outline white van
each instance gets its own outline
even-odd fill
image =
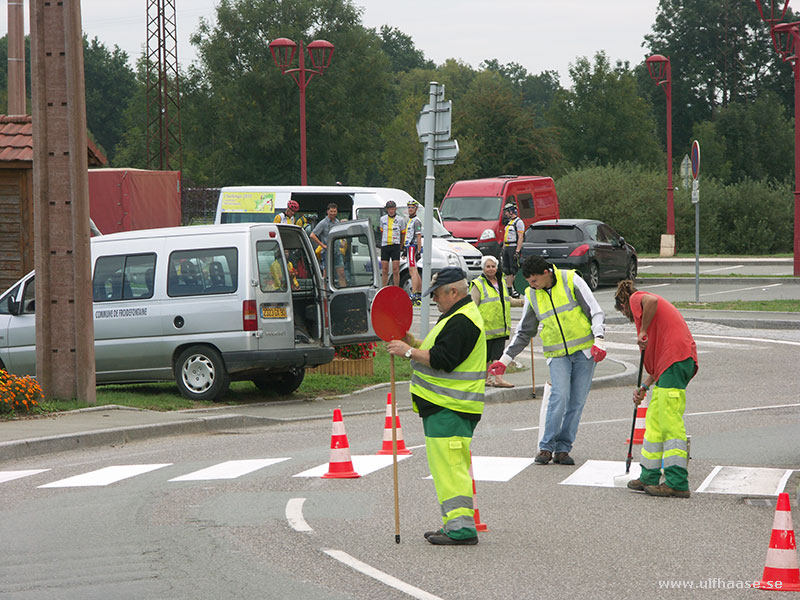
[[[407,203],[413,198],[403,190],[391,188],[353,187],[341,186],[237,186],[221,188],[215,220],[217,224],[245,222],[272,222],[276,215],[285,211],[289,200],[296,200],[300,206],[300,213],[309,224],[307,228],[309,232],[320,219],[325,218],[327,205],[334,201],[338,206],[338,218],[342,220],[357,219],[369,219],[374,233],[376,246],[380,243],[379,224],[386,202],[392,199],[396,203],[399,214],[407,218]],[[431,259],[432,274],[450,266],[460,267],[467,273],[470,280],[481,273],[481,252],[470,244],[455,237],[434,218],[433,222]],[[411,292],[410,278],[406,261],[402,259],[400,267],[400,284],[407,292]],[[420,207],[418,215],[424,219],[424,208]]]
[[[289,394],[300,386],[306,368],[330,362],[334,354],[333,345],[376,340],[368,311],[380,283],[377,272],[362,268],[378,260],[368,221],[351,221],[331,228],[330,243],[342,249],[345,277],[324,282],[307,234],[298,226],[246,223],[131,231],[95,237],[91,241],[96,372],[98,384],[175,380],[183,396],[196,400],[218,400],[224,395],[231,380],[251,380],[260,389]],[[34,272],[30,273],[0,296],[0,367],[18,375],[36,374]]]

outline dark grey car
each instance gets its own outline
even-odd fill
[[[625,278],[635,279],[638,271],[638,262],[635,248],[631,245],[610,226],[600,221],[585,219],[560,219],[540,221],[529,226],[525,233],[521,256],[523,260],[529,256],[540,256],[561,269],[577,269],[591,289],[595,290],[601,283],[615,283]]]

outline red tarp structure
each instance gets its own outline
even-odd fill
[[[156,171],[122,168],[88,170],[90,209],[90,216],[100,231],[104,234],[124,231],[168,227],[181,225],[181,204],[180,171]]]

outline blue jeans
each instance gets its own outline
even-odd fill
[[[568,452],[572,449],[581,416],[590,388],[596,364],[593,359],[586,357],[583,351],[578,351],[571,355],[552,358],[549,365],[552,388],[547,409],[542,440],[539,445],[539,449],[554,452]]]

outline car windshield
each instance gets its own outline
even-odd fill
[[[446,221],[495,221],[500,217],[502,199],[498,197],[449,197],[444,199],[440,208],[442,219]]]
[[[524,238],[525,242],[544,244],[554,244],[580,242],[583,238],[583,234],[577,227],[571,226],[533,226],[527,231]]]

